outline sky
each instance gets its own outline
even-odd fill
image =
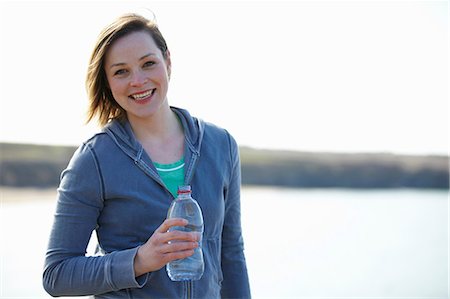
[[[122,13],[138,12],[155,18],[171,50],[172,74],[168,99],[170,104],[188,109],[193,115],[227,129],[240,145],[259,148],[330,152],[382,152],[420,155],[449,154],[449,93],[448,58],[449,44],[448,1],[234,1],[26,1],[0,1],[0,142],[14,142],[65,145],[78,145],[99,129],[94,124],[84,125],[87,100],[84,82],[88,60],[96,38],[102,28]]]

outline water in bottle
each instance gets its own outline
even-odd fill
[[[204,230],[202,212],[196,200],[191,197],[191,188],[188,184],[187,186],[180,186],[178,189],[178,195],[171,205],[168,212],[168,218],[184,218],[189,222],[185,227],[179,226],[173,227],[168,231],[177,230],[191,232],[196,232],[200,234],[199,247],[195,248],[195,251],[193,255],[184,259],[177,260],[170,262],[166,265],[166,268],[168,275],[172,281],[177,281],[196,280],[200,279],[204,271],[204,264],[202,248],[202,235]]]

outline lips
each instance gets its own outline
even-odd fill
[[[142,92],[133,94],[129,96],[132,99],[136,101],[141,101],[145,100],[149,98],[153,95],[156,90],[157,89],[152,89]]]

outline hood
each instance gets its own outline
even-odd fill
[[[143,153],[143,148],[139,141],[136,138],[129,122],[121,122],[117,120],[113,120],[104,127],[103,131],[110,136],[119,147],[126,153],[136,161],[140,159]],[[171,107],[171,109],[179,118],[184,129],[185,139],[187,147],[184,151],[189,150],[191,154],[199,156],[205,127],[204,122],[201,120],[191,116],[187,110],[175,107]]]

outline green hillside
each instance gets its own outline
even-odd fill
[[[242,169],[242,181],[244,185],[266,185],[311,188],[326,188],[330,187],[353,188],[428,188],[449,189],[449,162],[447,156],[410,156],[386,154],[346,154],[259,150],[243,147],[240,149]],[[66,167],[69,160],[76,148],[68,146],[56,146],[21,144],[0,143],[0,186],[27,187],[54,187],[58,185],[60,173]]]
[[[276,151],[258,150],[242,148],[241,152],[243,181],[247,184],[255,184],[297,187],[311,187],[318,188],[325,187],[360,188],[428,188],[449,189],[449,161],[447,156],[413,156],[386,154],[346,154],[302,152]]]

